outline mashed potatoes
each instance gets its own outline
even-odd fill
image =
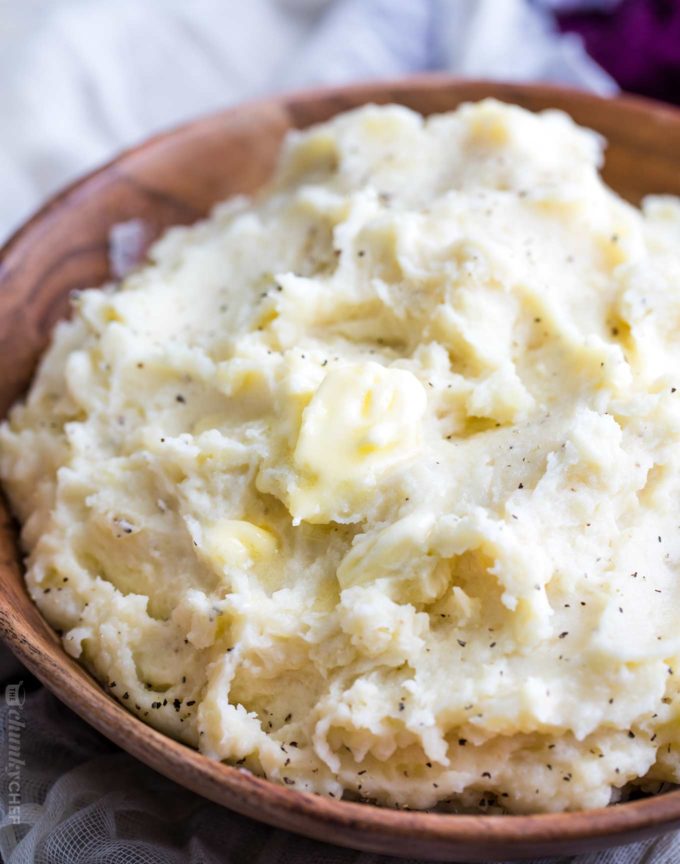
[[[537,115],[488,101],[426,120],[401,107],[367,107],[288,138],[274,182],[259,198],[226,203],[201,225],[171,230],[152,250],[149,264],[120,283],[75,297],[73,321],[60,324],[25,404],[15,408],[0,435],[2,477],[23,526],[30,592],[73,656],[81,658],[132,712],[212,757],[236,763],[296,789],[416,808],[496,801],[511,812],[605,806],[627,783],[680,780],[680,203],[668,198],[649,199],[641,212],[615,197],[597,176],[602,142],[556,111]]]

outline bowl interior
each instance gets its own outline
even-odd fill
[[[680,193],[680,112],[636,98],[612,101],[558,88],[455,81],[440,76],[403,81],[310,92],[251,104],[202,119],[155,138],[125,154],[58,195],[9,241],[0,258],[0,418],[25,390],[54,323],[66,314],[69,291],[101,284],[111,278],[110,230],[116,224],[138,219],[145,246],[169,225],[196,221],[217,202],[233,194],[253,192],[271,174],[282,137],[292,127],[302,128],[365,102],[398,102],[427,114],[449,110],[462,102],[493,96],[534,110],[558,108],[568,111],[576,121],[602,133],[609,140],[604,171],[605,181],[634,204],[646,193]],[[283,788],[207,758],[151,729],[109,697],[80,666],[70,659],[25,592],[14,523],[0,495],[0,632],[24,663],[69,706],[115,742],[156,769],[209,798],[255,818],[325,840],[367,850],[450,860],[479,860],[572,852],[620,843],[680,825],[680,792],[590,812],[520,817],[462,816],[393,811],[362,804],[333,801]]]

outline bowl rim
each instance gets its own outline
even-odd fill
[[[66,199],[96,178],[129,159],[174,137],[218,118],[228,119],[232,115],[240,114],[273,104],[288,105],[314,101],[320,96],[362,96],[375,91],[376,87],[420,89],[425,90],[435,87],[475,86],[492,88],[502,95],[493,98],[510,102],[512,93],[526,91],[549,98],[555,95],[571,98],[583,104],[615,104],[622,109],[644,114],[650,111],[672,123],[680,122],[680,107],[645,96],[622,91],[608,97],[567,85],[539,82],[531,83],[499,81],[494,79],[466,78],[441,72],[431,72],[402,77],[356,82],[344,85],[312,86],[237,102],[225,108],[202,113],[185,121],[172,124],[117,152],[113,156],[58,187],[44,199],[42,203],[15,227],[0,246],[0,275],[4,261],[28,232],[49,215]]]
[[[680,789],[603,808],[565,812],[515,815],[457,814],[393,809],[368,803],[333,799],[293,789],[256,776],[243,769],[213,760],[156,730],[112,698],[94,677],[61,649],[58,663],[35,640],[36,628],[23,622],[0,590],[0,635],[19,659],[53,693],[92,726],[141,761],[192,790],[251,818],[351,848],[382,852],[396,839],[405,845],[401,854],[411,854],[414,847],[437,859],[463,853],[467,860],[487,860],[500,854],[507,858],[526,847],[570,842],[575,850],[586,841],[606,840],[609,845],[680,826]],[[649,112],[680,126],[680,109],[639,96],[602,97],[570,87],[463,79],[439,73],[329,87],[315,87],[248,101],[170,127],[125,150],[57,191],[29,218],[15,230],[0,249],[0,284],[7,260],[67,202],[72,203],[92,190],[98,178],[139,154],[211,121],[232,118],[271,104],[286,108],[326,97],[349,97],[360,103],[378,88],[415,90],[473,85],[488,86],[501,101],[512,101],[512,93],[529,92],[549,100],[558,95],[585,104],[613,103],[631,118],[644,118]],[[0,569],[18,567],[21,590],[26,594],[21,554],[16,546],[16,561],[0,562]],[[2,490],[0,489],[0,534],[12,535],[11,518],[3,518]],[[480,859],[470,850],[481,843],[487,844]]]

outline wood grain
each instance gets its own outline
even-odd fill
[[[169,224],[193,222],[226,196],[255,190],[271,173],[283,135],[292,127],[303,127],[365,102],[398,102],[428,114],[452,109],[462,102],[492,96],[533,109],[562,108],[579,122],[601,132],[609,141],[604,176],[611,185],[633,203],[651,191],[680,194],[680,112],[642,99],[627,98],[610,101],[561,88],[457,81],[435,76],[403,81],[314,91],[247,105],[202,119],[157,137],[132,150],[65,190],[48,204],[11,239],[0,255],[0,417],[26,389],[54,322],[66,313],[68,292],[101,283],[109,278],[108,233],[115,223],[141,218],[154,238]],[[25,592],[14,525],[0,497],[0,632],[17,656],[67,705],[116,743],[157,770],[214,801],[256,819],[326,841],[370,851],[448,861],[480,861],[584,851],[627,842],[680,826],[680,791],[604,809],[564,814],[509,817],[448,815],[399,811],[317,797],[275,785],[232,767],[212,761],[147,726],[111,698],[80,666],[67,656]]]

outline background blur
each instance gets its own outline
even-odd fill
[[[470,77],[555,81],[608,94],[622,88],[680,102],[680,0],[0,0],[0,238],[4,238],[48,192],[154,131],[208,111],[254,96],[319,83],[334,83],[439,70]]]
[[[613,96],[620,88],[680,104],[680,0],[0,0],[0,242],[50,193],[120,150],[163,128],[246,99],[293,88],[438,71],[469,77],[524,81],[551,81]],[[0,859],[7,864],[300,864],[388,864],[387,859],[329,847],[250,822],[176,786],[117,749],[65,708],[0,647],[0,687],[21,682],[27,698],[21,709],[21,818],[16,825],[8,815],[8,757],[0,759]],[[680,835],[670,835],[620,850],[560,860],[591,864],[667,864],[680,861]],[[0,703],[0,746],[8,743],[8,705]]]

